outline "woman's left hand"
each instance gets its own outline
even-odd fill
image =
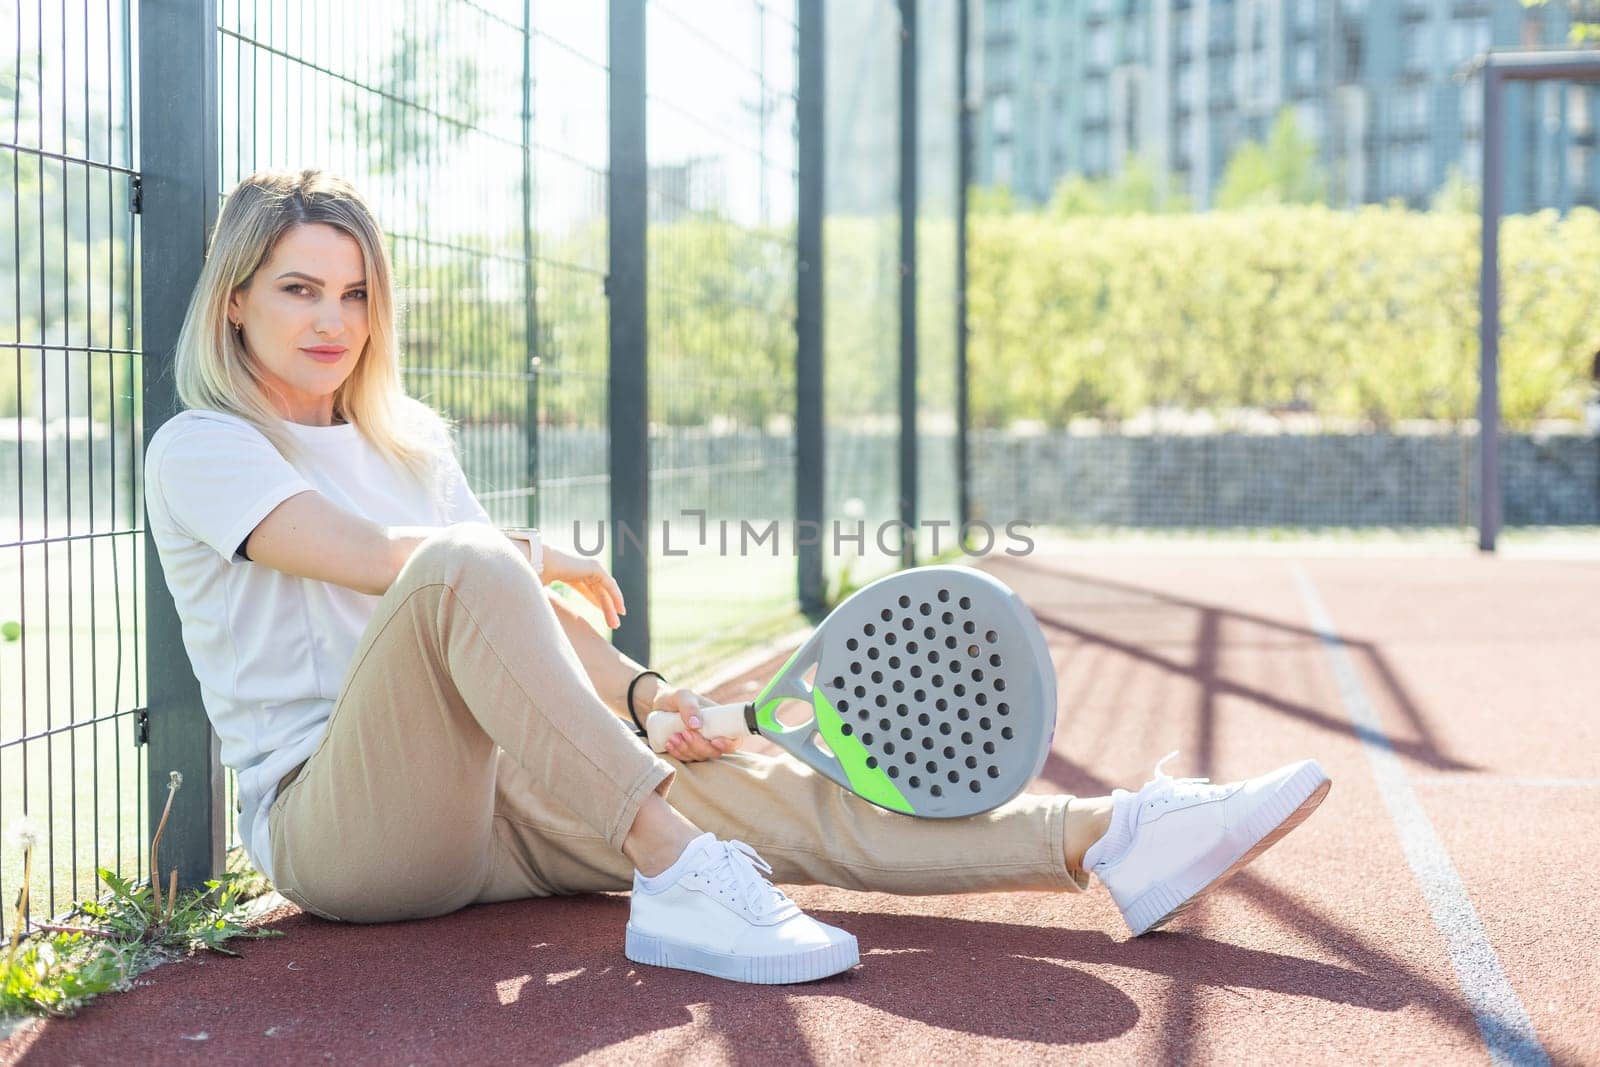
[[[621,591],[614,579],[597,559],[572,554],[550,545],[544,545],[541,581],[546,584],[556,580],[563,582],[601,610],[607,626],[616,630],[620,625],[620,616],[627,613]]]
[[[667,752],[678,759],[687,762],[708,760],[738,749],[742,743],[742,737],[708,739],[698,731],[701,723],[696,713],[701,708],[713,706],[712,701],[686,688],[663,688],[657,693],[651,709],[677,712],[691,728],[677,733],[669,737]]]

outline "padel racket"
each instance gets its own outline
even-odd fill
[[[701,708],[701,734],[707,737],[759,734],[867,801],[891,810],[919,817],[954,818],[987,811],[1018,795],[1043,767],[1056,724],[1056,680],[1045,641],[1033,614],[1012,590],[987,573],[957,566],[927,566],[890,574],[863,587],[835,608],[752,702]],[[650,747],[661,753],[669,736],[687,728],[678,712],[656,711],[646,719]],[[779,720],[779,708],[796,701],[807,706],[805,722]]]

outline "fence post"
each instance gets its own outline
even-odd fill
[[[1479,549],[1494,552],[1500,523],[1498,349],[1499,345],[1499,294],[1498,237],[1502,195],[1503,159],[1500,149],[1502,134],[1502,80],[1492,60],[1483,67],[1482,198],[1480,286],[1480,393],[1478,406],[1480,479],[1479,486]]]
[[[648,166],[646,127],[646,0],[609,0],[609,103],[608,258],[609,356],[608,411],[610,440],[609,489],[611,519],[612,571],[629,609],[612,638],[616,647],[640,663],[648,664],[650,651],[648,520],[649,491],[647,282]]]
[[[918,477],[917,405],[917,218],[918,206],[917,37],[916,0],[898,0],[901,17],[899,65],[900,259],[900,431],[899,454],[900,484],[900,520],[904,525],[901,567],[914,567],[917,553]]]
[[[962,543],[959,532],[971,519],[970,474],[968,347],[968,195],[972,165],[972,115],[974,106],[969,99],[970,0],[959,0],[957,16],[957,83],[958,111],[956,231],[956,335],[958,543]]]
[[[798,212],[797,235],[796,493],[797,531],[816,529],[818,544],[810,545],[800,539],[797,580],[800,608],[806,614],[821,611],[825,598],[824,560],[825,460],[824,389],[823,248],[825,120],[824,0],[800,0],[798,11]]]
[[[218,93],[215,5],[204,0],[145,0],[139,5],[140,65],[140,213],[143,370],[143,441],[146,447],[155,430],[179,409],[171,359],[189,299],[200,272],[219,202]],[[146,615],[145,619],[148,726],[148,833],[152,833],[167,802],[169,771],[181,772],[184,783],[162,834],[162,871],[178,868],[180,883],[188,888],[220,875],[225,868],[226,782],[199,689],[182,642],[180,623],[154,543],[147,533],[144,540]]]
[[[1498,373],[1500,330],[1499,226],[1503,211],[1518,209],[1519,203],[1507,204],[1506,193],[1519,182],[1506,180],[1507,169],[1523,165],[1515,146],[1507,149],[1501,142],[1523,128],[1518,123],[1506,124],[1507,94],[1521,81],[1537,83],[1554,79],[1600,80],[1600,55],[1582,50],[1509,51],[1484,54],[1479,65],[1483,80],[1480,305],[1480,391],[1478,407],[1479,433],[1479,548],[1484,551],[1494,551],[1503,520],[1503,496],[1499,446],[1500,408]]]
[[[540,467],[539,461],[540,347],[535,268],[536,247],[534,232],[535,216],[533,203],[535,186],[532,153],[533,114],[532,109],[532,0],[523,0],[522,18],[523,40],[521,89],[522,185],[522,224],[524,243],[524,325],[526,338],[525,445],[525,484],[527,488],[522,524],[538,526],[541,501],[539,489]]]

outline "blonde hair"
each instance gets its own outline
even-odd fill
[[[253,424],[291,464],[304,457],[300,442],[282,426],[282,416],[268,401],[261,367],[231,326],[227,303],[235,290],[247,286],[284,235],[298,225],[323,222],[347,234],[359,244],[365,263],[369,336],[352,372],[333,395],[334,413],[348,422],[392,464],[413,477],[439,502],[442,454],[455,454],[448,421],[430,406],[405,394],[398,365],[398,310],[383,232],[363,198],[348,181],[318,169],[298,171],[261,170],[243,179],[226,198],[210,240],[206,258],[189,303],[175,351],[176,388],[183,407],[229,413]]]

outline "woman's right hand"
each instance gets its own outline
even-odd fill
[[[725,737],[707,738],[700,732],[701,720],[697,713],[702,709],[714,705],[710,699],[685,688],[668,688],[664,686],[659,688],[651,706],[651,711],[663,710],[677,713],[689,729],[673,734],[668,741],[668,753],[685,762],[709,760],[738,749],[742,743],[742,737]]]
[[[609,627],[614,629],[620,626],[620,616],[627,613],[620,587],[596,558],[575,555],[548,545],[542,545],[543,563],[540,579],[546,584],[561,580],[601,610]]]

